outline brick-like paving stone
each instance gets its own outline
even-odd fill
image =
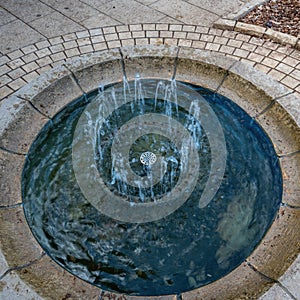
[[[210,28],[203,26],[172,24],[151,24],[139,24],[127,26],[112,26],[90,30],[80,31],[72,35],[68,34],[52,38],[47,41],[38,42],[6,54],[0,58],[3,63],[0,67],[1,99],[8,96],[28,82],[29,78],[34,78],[36,73],[41,73],[41,69],[45,70],[65,61],[70,58],[84,54],[131,45],[163,44],[184,47],[192,47],[221,53],[247,63],[268,74],[283,84],[298,95],[300,67],[300,55],[298,50],[288,46],[282,46],[270,41],[239,34],[232,35],[230,31]]]

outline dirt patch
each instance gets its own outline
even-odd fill
[[[300,35],[300,0],[271,0],[263,4],[258,6],[253,10],[245,16],[238,21],[246,23],[262,26],[267,28],[271,28],[277,31],[295,36]]]

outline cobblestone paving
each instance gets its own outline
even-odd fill
[[[235,12],[245,9],[245,5],[256,5],[259,1],[236,0],[232,1],[203,0],[199,1],[193,0],[141,0],[137,1],[131,0],[67,0],[63,1],[55,0],[0,0],[0,102],[43,73],[77,56],[104,50],[133,45],[162,44],[196,48],[219,53],[247,63],[272,77],[287,87],[293,95],[300,97],[300,51],[289,46],[284,46],[265,39],[232,31],[216,29],[212,27],[214,22]],[[13,268],[9,268],[1,254],[0,259],[0,299],[42,299],[20,280],[16,271],[37,264],[36,259]],[[300,286],[299,257],[287,272],[260,300],[287,299],[300,299]],[[16,208],[3,206],[0,202],[0,211]],[[105,294],[100,294],[94,299],[106,299]],[[44,259],[44,254],[38,259]]]

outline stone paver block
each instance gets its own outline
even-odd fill
[[[118,82],[123,80],[123,74],[120,51],[117,49],[113,50],[110,50],[106,52],[100,52],[92,54],[87,54],[79,58],[75,58],[65,63],[66,67],[73,72],[80,86],[86,93],[96,89],[101,85],[105,86],[106,85],[111,83]]]
[[[264,34],[266,30],[264,27],[258,26],[256,25],[239,22],[237,22],[234,29],[235,29],[235,31],[241,32],[241,33],[258,37],[262,37]]]
[[[35,20],[29,23],[30,26],[38,31],[48,38],[76,31],[79,31],[84,29],[84,27],[83,27],[60,13],[55,11],[56,12],[51,13],[40,19]]]
[[[170,0],[160,0],[149,6],[179,21],[187,24],[204,25],[208,26],[213,24],[219,17],[217,14],[207,11],[203,9],[198,6],[196,6],[184,1]]]
[[[6,55],[12,60],[14,60],[21,57],[22,55],[23,57],[23,52],[20,50],[16,50],[12,52],[11,52],[8,54]]]
[[[284,108],[279,103],[275,102],[275,104],[265,112],[261,115],[256,118],[258,122],[268,134],[272,141],[274,145],[276,152],[280,155],[292,153],[300,150],[300,129],[294,120]]]
[[[258,299],[260,300],[295,300],[289,296],[278,284],[275,284],[269,289],[267,293],[266,293]]]
[[[9,98],[4,100],[0,103],[0,113],[1,117],[0,124],[0,146],[11,151],[18,153],[26,153],[38,133],[43,126],[48,120],[47,118],[38,112],[26,101],[20,99],[13,95]]]
[[[4,86],[0,88],[0,100],[1,100],[8,96],[12,93],[13,93],[13,90],[11,89],[7,86]]]
[[[262,61],[264,58],[264,56],[256,53],[250,53],[248,57],[248,59],[258,63],[262,62]]]
[[[20,175],[22,172],[23,164],[26,156],[13,154],[0,150],[0,192],[1,190],[0,197],[0,206],[8,206],[20,203],[22,202],[21,195],[21,180]]]
[[[227,30],[233,30],[236,24],[236,21],[232,20],[225,19],[221,18],[214,22],[213,27],[218,29]]]
[[[255,49],[255,53],[265,56],[268,56],[271,52],[272,50],[271,49],[267,49],[261,46],[259,46]]]
[[[179,39],[178,46],[183,47],[191,47],[192,43],[192,41],[183,39]]]
[[[47,40],[43,40],[43,41],[36,43],[35,46],[39,49],[41,49],[49,47],[51,45],[49,41]]]
[[[81,299],[98,300],[101,293],[100,289],[70,274],[61,267],[55,263],[46,255],[37,262],[26,268],[19,270],[16,272],[24,282],[30,284],[39,295],[45,299]]]
[[[300,299],[300,253],[297,258],[289,268],[285,274],[279,279],[280,283],[287,288],[290,293],[297,299]]]
[[[92,45],[87,45],[85,46],[80,46],[79,49],[80,53],[83,54],[89,53],[93,52],[93,48]]]
[[[21,78],[19,78],[9,83],[8,85],[12,90],[16,91],[20,88],[26,84],[26,82]]]
[[[287,56],[284,51],[282,52],[276,51],[280,49],[278,47],[278,49],[273,51],[269,54],[269,58],[276,59],[274,60],[280,61],[284,60]]]
[[[269,75],[274,79],[278,81],[281,81],[285,76],[285,74],[278,71],[274,69],[271,69],[268,74]]]
[[[0,35],[0,41],[1,39],[0,48],[0,52],[7,53],[14,49],[20,48],[29,44],[33,44],[45,38],[38,32],[32,29],[31,27],[19,20],[16,20],[8,24],[1,26]]]
[[[221,54],[213,53],[209,51],[198,50],[198,49],[181,48],[178,56],[176,68],[176,80],[188,82],[196,84],[207,88],[212,90],[216,90],[220,85],[227,73],[227,70],[231,68],[236,62],[236,60],[227,57]]]
[[[280,160],[283,178],[283,203],[293,206],[300,207],[300,184],[299,186],[300,180],[300,154],[296,154],[292,156],[281,157]]]
[[[6,65],[4,65],[0,67],[0,76],[4,75],[12,70],[11,68]]]
[[[218,44],[211,43],[207,43],[205,47],[205,50],[217,51],[216,52],[220,49],[221,46]]]
[[[288,87],[292,89],[295,89],[299,84],[299,80],[296,79],[290,76],[288,76],[284,77],[281,81],[281,83],[282,83]]]
[[[269,38],[276,42],[283,44],[285,44],[295,46],[297,42],[297,37],[294,37],[294,36],[276,31],[270,28],[269,28],[265,31],[264,36],[265,38]]]
[[[130,47],[122,49],[124,59],[126,76],[128,80],[134,80],[138,74],[142,78],[158,78],[170,80],[174,74],[174,70],[175,58],[177,54],[178,48],[170,46],[170,47],[163,46],[157,45],[147,45],[143,46],[135,47]]]
[[[36,55],[40,58],[42,58],[51,54],[51,52],[49,48],[44,48],[42,49],[41,49],[35,52]]]
[[[2,55],[4,56],[0,56],[0,66],[1,66],[9,62],[10,60],[8,56],[6,55]]]
[[[16,272],[12,271],[3,278],[0,282],[0,299],[11,300],[19,299],[26,300],[43,300],[43,298],[38,295],[30,286],[25,284],[19,277]]]
[[[262,38],[257,37],[253,36],[252,36],[249,42],[253,44],[258,46],[262,46],[264,44],[265,40]]]
[[[270,278],[277,280],[287,269],[291,265],[298,255],[299,251],[299,247],[300,233],[299,229],[300,223],[300,209],[292,209],[286,206],[282,206],[279,211],[277,216],[267,233],[259,245],[247,259],[248,262],[261,273]]]
[[[16,93],[17,96],[21,98],[29,101],[44,114],[50,117],[54,116],[57,112],[70,102],[78,97],[83,94],[77,84],[75,83],[70,74],[71,74],[69,70],[63,66],[61,66],[53,69],[42,75],[27,85]]]
[[[4,86],[10,82],[12,81],[12,79],[6,75],[2,75],[4,76],[0,76],[0,87]]]
[[[262,62],[262,63],[271,68],[275,68],[279,63],[278,61],[268,57],[265,57]]]
[[[40,75],[36,72],[34,71],[32,72],[27,74],[22,77],[27,83],[31,82],[33,80],[39,76]]]
[[[22,207],[15,207],[17,208],[1,209],[0,212],[0,220],[1,224],[0,229],[0,240],[1,250],[4,256],[9,267],[12,268],[23,266],[40,258],[43,251],[33,236],[27,224]]]
[[[294,71],[289,75],[291,76],[298,80],[299,80],[299,84],[300,82],[300,70],[294,69],[296,70],[292,70]]]
[[[73,48],[73,49],[66,50],[65,53],[69,59],[71,57],[78,56],[80,54],[79,50],[77,48]]]
[[[226,46],[227,45],[222,45],[220,49],[220,52],[227,54],[231,54],[229,55],[233,54],[233,53],[235,49],[234,47]]]
[[[255,67],[257,69],[267,74],[267,73],[272,69],[264,65],[260,64],[256,64]]]
[[[184,293],[182,295],[182,300],[193,300],[197,299],[202,300],[210,299],[219,300],[246,299],[257,299],[257,295],[259,295],[266,291],[273,283],[273,282],[262,276],[256,272],[251,269],[246,263],[244,263],[227,275],[216,281],[210,284],[203,287],[190,292]]]
[[[28,54],[33,52],[37,50],[37,49],[34,45],[30,45],[25,47],[24,46],[21,50],[24,54]]]
[[[276,67],[277,70],[282,72],[286,74],[288,74],[293,71],[294,68],[281,62],[282,63],[279,63]]]

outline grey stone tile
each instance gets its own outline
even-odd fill
[[[65,16],[58,12],[55,12],[48,15],[41,19],[36,20],[29,23],[30,27],[31,26],[42,34],[48,38],[77,31],[84,30],[84,27],[81,26]]]
[[[279,280],[282,285],[287,288],[287,289],[296,299],[300,299],[300,253],[297,258],[291,266],[286,272]]]
[[[11,14],[5,10],[0,7],[0,26],[4,25],[12,21],[16,20],[16,17],[15,17]],[[1,31],[1,27],[0,29]]]
[[[188,24],[203,25],[212,25],[214,21],[216,21],[219,17],[217,14],[206,11],[196,6],[191,4],[184,1],[172,0],[160,0],[149,6],[177,20]]]
[[[9,268],[6,261],[4,256],[1,251],[0,249],[0,277],[3,273],[4,275],[4,272],[8,270]]]
[[[149,5],[157,1],[158,0],[135,0],[138,2],[145,5]]]
[[[30,286],[25,284],[19,277],[15,272],[12,272],[8,274],[1,280],[1,287],[2,289],[0,293],[0,299],[11,300],[19,299],[26,300],[43,300]]]
[[[278,285],[276,284],[270,288],[264,295],[259,298],[259,300],[292,300],[292,298]]]
[[[43,17],[53,12],[55,11],[48,6],[36,0],[16,0],[12,1],[10,0],[1,0],[1,6],[5,8],[13,14],[25,22],[29,22]]]
[[[229,12],[237,11],[245,4],[241,1],[237,0],[230,0],[232,1],[224,0],[189,0],[186,2],[188,2],[203,9],[207,10],[221,16]]]
[[[96,15],[99,12],[90,6],[78,0],[63,0],[65,1],[57,0],[47,0],[47,4],[59,11],[63,14],[68,17],[74,21],[79,23],[84,20]]]
[[[122,23],[128,24],[131,23],[135,24],[138,23],[155,22],[163,18],[165,15],[149,7],[137,2],[133,0],[113,0],[103,5],[99,8],[102,12],[108,15],[113,16],[117,20]]]
[[[120,25],[120,23],[104,14],[100,13],[96,14],[98,15],[94,15],[90,17],[79,22],[81,25],[89,29],[93,29],[93,28],[109,26],[116,25]]]
[[[19,20],[16,20],[8,24],[1,26],[0,35],[0,41],[1,39],[0,48],[0,52],[7,53],[15,49],[20,48],[40,41],[45,38],[39,33],[31,28],[23,22]]]
[[[100,9],[101,6],[111,1],[109,0],[81,0],[81,2],[85,3],[97,9]]]

